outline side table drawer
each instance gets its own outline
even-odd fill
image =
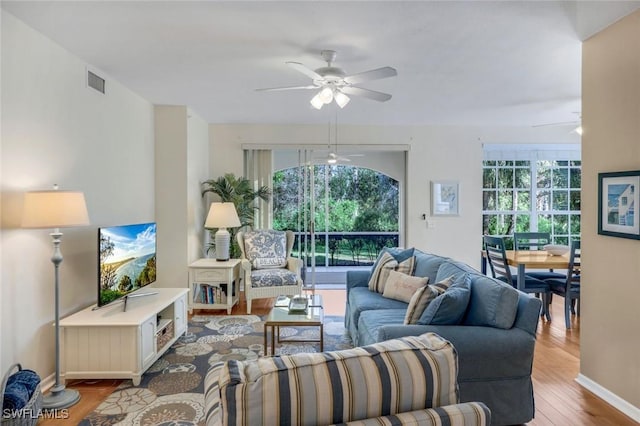
[[[210,269],[208,270],[196,270],[194,275],[196,281],[226,281],[228,277],[227,270],[214,270]]]

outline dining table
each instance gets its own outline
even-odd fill
[[[517,289],[523,290],[525,279],[526,269],[542,269],[546,270],[553,269],[568,269],[570,260],[570,252],[563,255],[552,255],[546,251],[542,250],[505,250],[506,257],[508,265],[512,266],[517,268]],[[483,250],[481,257],[481,272],[486,275],[487,271],[487,264],[486,251]]]

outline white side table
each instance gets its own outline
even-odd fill
[[[189,284],[190,288],[189,305],[189,312],[192,313],[193,309],[227,309],[227,313],[230,314],[234,305],[238,303],[239,299],[239,293],[240,263],[240,259],[232,259],[225,261],[218,261],[214,259],[205,258],[195,261],[189,265]]]

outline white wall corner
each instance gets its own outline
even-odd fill
[[[634,420],[635,421],[640,423],[640,408],[633,405],[602,386],[596,382],[581,374],[576,377],[575,381],[583,387],[593,393],[600,398]]]

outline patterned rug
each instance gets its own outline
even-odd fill
[[[209,366],[214,363],[231,359],[242,360],[256,359],[264,354],[263,339],[264,322],[261,317],[253,315],[218,316],[200,315],[193,317],[189,324],[188,331],[155,363],[144,373],[140,386],[133,386],[132,381],[127,380],[79,424],[84,426],[95,425],[152,426],[181,426],[204,425],[204,378]],[[324,351],[352,348],[349,336],[345,333],[343,318],[335,316],[326,316],[324,322]],[[300,339],[318,339],[319,327],[280,327],[281,337],[294,337]],[[277,345],[276,354],[282,355],[303,352],[319,352],[319,343],[282,343]]]

